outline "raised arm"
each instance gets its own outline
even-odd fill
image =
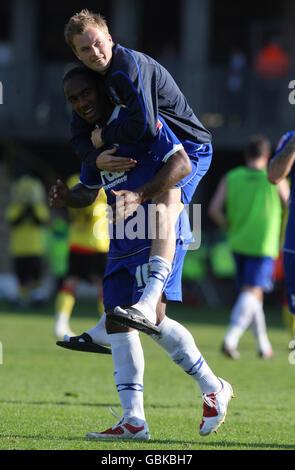
[[[295,135],[293,135],[282,148],[281,150],[278,150],[274,157],[270,160],[268,168],[268,179],[271,183],[276,184],[283,179],[288,176],[293,165],[295,161]]]
[[[286,178],[283,178],[277,185],[277,186],[279,194],[283,207],[287,207],[290,195],[290,187],[288,182]]]

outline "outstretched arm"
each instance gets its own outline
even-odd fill
[[[59,208],[67,206],[73,208],[80,208],[88,206],[92,204],[96,199],[100,190],[94,189],[89,189],[84,186],[80,183],[71,188],[67,188],[69,187],[59,179],[58,179],[55,185],[50,188],[49,195],[49,202],[50,206],[55,208]]]

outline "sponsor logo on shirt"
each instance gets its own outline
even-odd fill
[[[101,174],[101,179],[105,190],[115,187],[116,185],[126,181],[127,179],[127,175],[123,172],[115,172],[101,171],[100,176]]]

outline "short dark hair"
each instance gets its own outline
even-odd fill
[[[264,155],[269,155],[271,152],[271,144],[270,142],[265,136],[261,135],[253,135],[249,140],[246,146],[245,151],[246,158],[255,159],[256,159]]]
[[[69,80],[77,76],[82,76],[87,77],[96,82],[97,83],[101,82],[101,79],[98,73],[95,72],[85,66],[75,66],[65,73],[62,80],[63,87],[65,83]]]

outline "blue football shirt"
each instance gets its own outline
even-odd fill
[[[113,172],[103,171],[82,163],[80,178],[80,183],[91,189],[104,188],[109,206],[115,205],[116,199],[111,190],[134,190],[152,178],[155,174],[175,152],[184,147],[167,125],[163,118],[159,118],[157,135],[154,139],[134,144],[117,145],[117,156],[133,157],[137,162],[136,166],[130,171],[122,172]],[[155,215],[154,208],[149,201],[144,201],[133,215],[120,224],[109,224],[110,241],[109,258],[118,258],[130,255],[151,247],[151,234],[149,222]],[[186,243],[191,243],[193,239],[186,209],[180,216],[176,226],[177,238]],[[116,106],[108,123],[109,124],[120,122],[128,117],[126,108]]]
[[[289,210],[288,219],[285,233],[284,250],[285,251],[295,252],[295,235],[294,237],[295,231],[295,166],[294,163],[288,176],[290,179],[290,189]],[[275,154],[273,158],[279,153],[280,153],[289,141],[295,134],[295,131],[291,131],[284,134],[279,141]]]

